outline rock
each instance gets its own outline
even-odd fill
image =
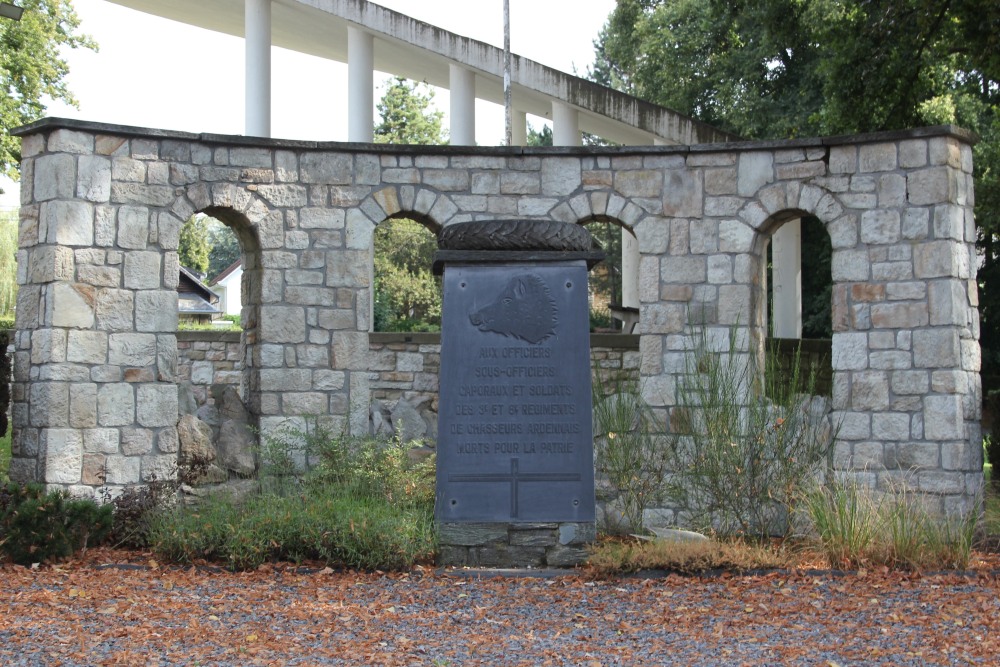
[[[217,448],[219,462],[224,468],[244,477],[253,476],[256,472],[256,459],[255,455],[256,443],[256,438],[248,425],[237,420],[225,420],[221,426]]]
[[[191,414],[184,414],[178,422],[177,429],[179,441],[179,463],[183,465],[195,459],[199,459],[211,462],[215,460],[217,455],[215,447],[212,442],[212,431],[209,425]]]
[[[218,428],[221,424],[221,416],[218,409],[215,406],[206,404],[196,410],[195,415],[198,419],[214,428]]]
[[[197,412],[198,406],[194,391],[193,385],[189,382],[181,382],[178,386],[178,410],[180,415],[192,415]]]
[[[654,527],[647,528],[653,532],[657,539],[672,542],[708,542],[709,538],[699,533],[685,530],[677,529]]]
[[[228,386],[223,393],[220,415],[222,420],[216,448],[221,466],[241,477],[253,476],[256,472],[256,459],[257,439],[251,425],[251,416],[243,404],[236,390]]]
[[[391,422],[396,435],[403,444],[423,439],[427,432],[427,424],[419,413],[406,399],[400,398],[391,412]]]

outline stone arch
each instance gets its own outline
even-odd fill
[[[387,216],[373,226],[371,240],[368,246],[369,258],[369,331],[376,332],[376,285],[375,262],[375,238],[378,228],[397,220],[410,220],[417,223],[436,238],[442,226],[429,215],[415,210],[407,210],[401,209]],[[432,259],[427,264],[427,271],[431,270]],[[440,283],[437,290],[440,297]]]
[[[578,224],[585,225],[597,223],[606,223],[620,228],[620,240],[612,245],[618,257],[610,261],[605,261],[612,271],[618,271],[621,296],[611,293],[612,304],[622,309],[635,309],[635,318],[625,320],[622,311],[617,313],[626,325],[626,329],[630,329],[632,324],[637,321],[639,304],[639,243],[634,229],[619,218],[605,214],[592,214],[587,217],[579,220]]]

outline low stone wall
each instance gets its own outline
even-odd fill
[[[437,431],[438,380],[440,365],[440,333],[371,333],[368,338],[371,357],[369,380],[372,403],[370,414],[372,434],[393,434],[401,423],[404,429],[400,435],[404,440],[421,439],[435,440]],[[198,330],[177,332],[178,379],[186,388],[198,407],[218,404],[226,387],[238,388],[241,380],[241,361],[240,332]],[[594,334],[590,337],[592,366],[599,382],[613,383],[622,378],[638,379],[639,347],[638,335]]]

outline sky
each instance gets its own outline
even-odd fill
[[[101,51],[68,50],[65,54],[70,66],[68,86],[79,102],[79,108],[51,102],[45,115],[153,128],[241,135],[244,129],[244,40],[152,16],[101,0],[73,0],[83,31],[95,38]],[[272,47],[272,134],[273,138],[346,141],[346,65]],[[511,50],[517,54],[566,72],[585,75],[593,59],[593,44],[616,0],[510,0]],[[503,0],[378,0],[378,4],[458,34],[503,47]],[[503,137],[503,108],[480,100],[477,104],[477,144],[500,145]],[[0,210],[19,205],[18,185],[1,180]],[[436,104],[447,114],[447,90],[435,93]],[[375,99],[381,95],[381,79],[377,73]],[[541,119],[528,116],[534,127],[541,127]]]

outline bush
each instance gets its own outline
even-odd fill
[[[77,551],[103,542],[112,526],[112,508],[108,505],[99,505],[90,500],[72,499],[63,491],[46,492],[41,484],[26,484],[8,483],[0,492],[0,547],[8,558],[16,563],[24,565],[64,558]]]
[[[318,560],[333,565],[367,569],[401,569],[432,558],[436,546],[433,520],[434,490],[433,460],[413,465],[408,458],[409,447],[396,440],[336,436],[310,419],[305,429],[290,427],[261,439],[261,493],[240,504],[226,498],[211,498],[196,508],[177,507],[154,514],[149,533],[151,546],[163,559],[185,563],[200,558],[222,561],[232,569],[251,569],[269,560]]]
[[[160,515],[151,529],[151,547],[164,559],[185,564],[202,557],[220,561],[233,570],[254,568],[267,561],[282,560],[319,560],[327,564],[363,569],[398,570],[431,559],[435,549],[433,513],[425,508],[405,508],[372,499],[361,499],[330,490],[322,494],[309,493],[296,497],[281,497],[265,494],[239,505],[229,499],[213,498],[196,510],[181,508]]]
[[[737,328],[730,328],[727,349],[713,349],[704,334],[689,356],[686,376],[678,385],[677,407],[671,413],[671,425],[675,440],[670,452],[667,496],[690,513],[695,529],[711,529],[721,534],[762,537],[789,532],[795,505],[818,475],[834,441],[834,430],[827,419],[821,418],[826,406],[824,399],[812,397],[815,375],[802,376],[797,358],[786,373],[762,372],[754,354],[740,351]],[[768,354],[769,364],[777,355]]]
[[[977,516],[974,512],[958,517],[942,517],[929,510],[922,504],[920,496],[904,483],[893,484],[885,492],[878,492],[851,482],[839,482],[815,489],[808,494],[806,505],[829,564],[838,568],[861,568],[871,566],[883,566],[914,571],[951,568],[964,569],[969,563]]]

